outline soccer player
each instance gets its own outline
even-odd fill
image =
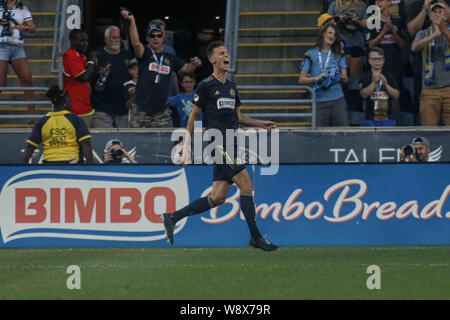
[[[208,58],[213,67],[213,74],[200,83],[194,96],[192,112],[187,125],[187,134],[182,151],[182,164],[187,165],[190,161],[190,137],[194,130],[194,124],[202,111],[206,129],[217,129],[221,131],[225,140],[225,129],[238,129],[239,123],[250,126],[256,126],[271,130],[276,127],[275,122],[252,119],[242,114],[239,108],[240,102],[236,85],[232,82],[226,79],[226,72],[230,70],[230,56],[223,42],[215,41],[208,45],[207,50]],[[186,217],[201,213],[224,203],[230,187],[234,182],[240,190],[240,199],[241,209],[243,213],[251,235],[250,246],[267,251],[274,251],[279,247],[271,243],[261,236],[256,223],[255,207],[252,193],[253,185],[246,167],[242,164],[225,162],[221,164],[215,163],[212,193],[206,197],[195,200],[187,206],[173,213],[168,213],[161,215],[169,243],[173,244],[173,237],[176,223]],[[222,156],[227,157],[226,150]],[[233,145],[236,151],[236,144]]]

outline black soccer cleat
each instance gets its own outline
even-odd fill
[[[249,245],[254,248],[256,249],[260,249],[264,251],[273,251],[277,250],[278,246],[269,242],[268,240],[262,237],[261,237],[257,239],[251,239]]]
[[[174,231],[176,226],[176,223],[173,222],[170,214],[163,214],[161,217],[161,219],[163,223],[165,229],[166,235],[167,238],[169,243],[172,244],[174,243],[173,238]]]

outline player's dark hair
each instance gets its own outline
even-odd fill
[[[224,42],[220,41],[214,41],[210,43],[209,43],[206,50],[207,56],[209,58],[211,57],[215,49],[222,46],[225,46]]]

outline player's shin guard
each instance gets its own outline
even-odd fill
[[[217,206],[217,204],[212,200],[211,195],[206,196],[208,197],[204,197],[196,200],[191,203],[185,207],[179,210],[172,214],[172,221],[176,223],[178,221],[186,217],[201,213]]]
[[[261,237],[261,235],[257,227],[255,217],[256,217],[255,206],[253,199],[253,196],[251,191],[245,191],[240,193],[240,199],[241,209],[244,215],[247,224],[251,234],[252,239],[257,239]]]

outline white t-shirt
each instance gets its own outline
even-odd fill
[[[17,24],[22,24],[27,21],[33,20],[33,19],[29,10],[27,7],[23,6],[23,8],[13,8],[12,10],[8,10],[0,6],[0,19],[3,19],[5,15],[9,13],[10,19],[9,26],[10,28]],[[15,29],[11,31],[5,26],[0,24],[0,43],[7,43],[19,45],[23,45],[24,44],[22,31]]]

